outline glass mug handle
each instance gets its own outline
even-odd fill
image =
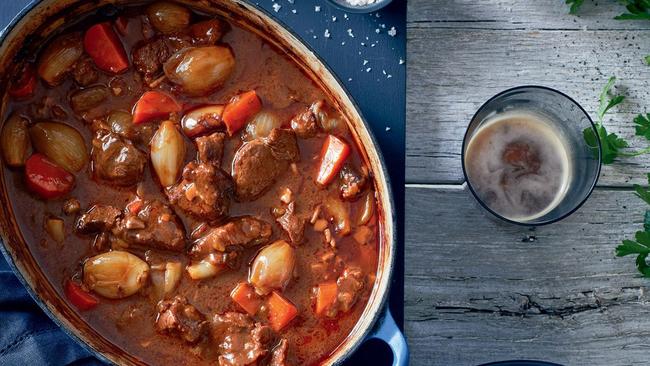
[[[389,309],[387,305],[382,316],[379,320],[374,332],[367,339],[379,339],[386,343],[391,349],[393,353],[393,366],[407,366],[409,362],[409,352],[408,345],[404,336],[395,322]]]

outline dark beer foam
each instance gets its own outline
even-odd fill
[[[517,221],[528,221],[542,216],[557,206],[566,193],[570,179],[570,167],[569,150],[565,142],[547,119],[532,112],[522,111],[499,114],[484,123],[472,136],[465,153],[465,164],[468,178],[477,195],[490,209],[506,218]]]

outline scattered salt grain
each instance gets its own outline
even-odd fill
[[[345,43],[344,41],[342,42],[341,43],[342,46],[346,44]]]
[[[332,16],[332,22],[336,22],[337,21],[337,17],[336,16]]]
[[[364,66],[369,63],[368,62],[367,60],[363,60],[363,64]]]
[[[392,37],[396,36],[397,32],[396,28],[395,27],[391,27],[387,32],[388,35]]]
[[[349,19],[347,13],[344,13],[344,17],[347,21]]]
[[[390,78],[392,78],[392,76],[393,75],[389,74],[387,75],[387,79]]]
[[[387,74],[385,70],[382,70],[382,72],[384,75],[388,75]]]
[[[372,46],[370,47],[375,47],[376,45],[376,43],[374,43],[370,45]]]
[[[297,14],[297,10],[296,9],[292,9],[291,11],[293,14]]]
[[[318,5],[314,7],[314,11],[316,12],[320,12],[321,10],[321,6],[318,6]]]
[[[369,67],[369,68],[366,69],[366,72],[369,72],[373,69]]]
[[[378,28],[376,28],[375,31],[378,35],[380,33],[380,29]]]
[[[329,29],[325,29],[324,33],[324,37],[326,38],[330,38],[331,35]]]
[[[354,38],[354,35],[352,29],[347,29],[347,32],[350,37]]]
[[[365,47],[366,46],[365,42],[361,42],[361,44],[360,42],[361,46]]]
[[[274,3],[272,6],[273,10],[277,13],[281,8],[281,5],[277,3]]]
[[[392,128],[387,126],[385,129],[386,132],[390,131],[391,129]]]
[[[386,27],[386,25],[382,23],[381,25],[380,23],[380,27],[383,29],[387,28]]]
[[[352,78],[348,78],[348,81],[352,81]]]
[[[405,62],[401,57],[399,60],[399,65],[401,65],[405,63]]]
[[[318,38],[317,35],[313,35],[313,39],[317,39]]]

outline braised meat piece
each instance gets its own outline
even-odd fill
[[[142,207],[137,210],[127,208],[114,233],[117,236],[129,244],[151,247],[175,251],[183,251],[185,248],[185,233],[184,228],[170,207],[157,200],[142,202]]]
[[[255,139],[243,145],[235,154],[232,165],[233,178],[235,182],[237,198],[241,201],[251,201],[263,193],[275,182],[278,177],[286,171],[290,163],[298,161],[299,157],[299,151],[295,135],[292,131],[275,128],[268,137]]]
[[[217,167],[220,167],[224,149],[224,143],[226,135],[223,133],[217,132],[210,135],[196,138],[195,143],[196,141],[199,162],[212,164]]]
[[[110,230],[115,226],[118,219],[121,215],[121,211],[113,206],[103,205],[94,205],[78,218],[75,227],[76,231],[81,234],[91,234],[105,232]]]
[[[266,222],[252,217],[245,216],[232,219],[231,221],[221,226],[211,229],[203,236],[195,241],[194,245],[189,253],[194,256],[206,255],[213,251],[224,252],[233,247],[240,247],[245,248],[263,244],[269,241],[272,234],[272,228],[270,224]]]
[[[308,138],[315,137],[320,130],[319,114],[322,110],[324,105],[324,101],[317,101],[295,116],[291,121],[291,127],[298,137],[303,138]]]
[[[288,366],[287,358],[288,348],[288,341],[283,338],[277,346],[273,350],[271,356],[271,361],[269,362],[269,366]]]
[[[366,189],[368,182],[368,177],[364,168],[360,173],[355,167],[348,163],[343,166],[339,175],[341,198],[348,200],[353,200],[359,197],[359,195]]]
[[[170,202],[176,205],[189,214],[199,219],[214,221],[218,220],[224,217],[228,214],[233,187],[232,181],[229,175],[219,168],[211,164],[191,162],[184,167],[181,182],[168,188],[166,192]]]
[[[364,286],[364,275],[362,270],[357,267],[350,267],[345,269],[341,275],[337,280],[338,291],[337,302],[340,310],[345,312],[349,311],[356,302]]]
[[[97,82],[99,75],[97,70],[95,69],[94,64],[91,58],[87,56],[82,56],[75,64],[72,70],[72,74],[73,78],[78,85],[85,87]]]
[[[123,138],[116,134],[104,129],[98,129],[92,142],[92,168],[95,176],[100,179],[109,181],[113,184],[121,186],[128,186],[136,184],[142,180],[144,169],[147,159],[146,155],[134,146],[131,141]]]
[[[161,71],[163,63],[172,55],[162,38],[158,38],[139,45],[134,48],[132,55],[133,64],[138,72],[148,75],[154,75]]]
[[[132,60],[136,70],[144,75],[146,79],[149,79],[162,71],[164,63],[177,51],[183,48],[191,46],[191,39],[183,37],[174,36],[170,37],[158,37],[151,40],[145,41],[135,46],[132,52]]]
[[[273,339],[271,328],[260,323],[254,323],[252,319],[244,314],[233,312],[229,312],[222,315],[218,314],[214,316],[212,323],[212,334],[213,338],[218,345],[218,350],[220,354],[218,361],[220,366],[235,366],[256,365],[266,357],[269,353],[269,346]]]
[[[334,317],[341,312],[345,312],[349,311],[358,299],[364,286],[364,275],[362,271],[359,267],[350,267],[344,269],[343,273],[338,278],[336,282],[337,286],[337,296],[335,301],[330,306],[326,308],[324,314],[328,317]]]
[[[198,341],[206,330],[208,326],[205,316],[198,311],[193,305],[189,304],[186,298],[177,296],[172,300],[168,300],[159,302],[158,307],[158,315],[155,323],[157,331],[166,334],[178,337],[189,343],[194,343]]]
[[[276,220],[284,230],[285,230],[293,244],[298,244],[303,241],[304,236],[304,232],[306,220],[305,218],[299,216],[296,209],[296,205],[294,201],[291,201],[287,206],[283,215],[279,216]]]

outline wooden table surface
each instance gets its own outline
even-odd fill
[[[481,212],[463,183],[460,156],[462,138],[469,119],[482,103],[501,90],[523,84],[539,84],[556,88],[572,96],[594,117],[599,91],[611,75],[618,76],[620,90],[625,90],[629,100],[613,112],[607,123],[611,131],[630,138],[634,132],[632,118],[639,112],[650,111],[650,68],[643,63],[643,56],[650,54],[650,21],[621,22],[611,19],[625,9],[613,1],[586,2],[579,17],[569,15],[563,0],[409,0],[407,37],[406,222],[405,330],[410,344],[413,365],[470,365],[506,359],[540,359],[570,365],[621,365],[650,363],[650,280],[638,277],[633,258],[615,258],[614,249],[623,237],[630,237],[641,225],[643,205],[631,192],[631,184],[641,182],[650,168],[650,157],[632,159],[604,168],[597,190],[581,210],[562,222],[533,230],[498,224]],[[640,146],[646,146],[642,140],[633,139]]]

